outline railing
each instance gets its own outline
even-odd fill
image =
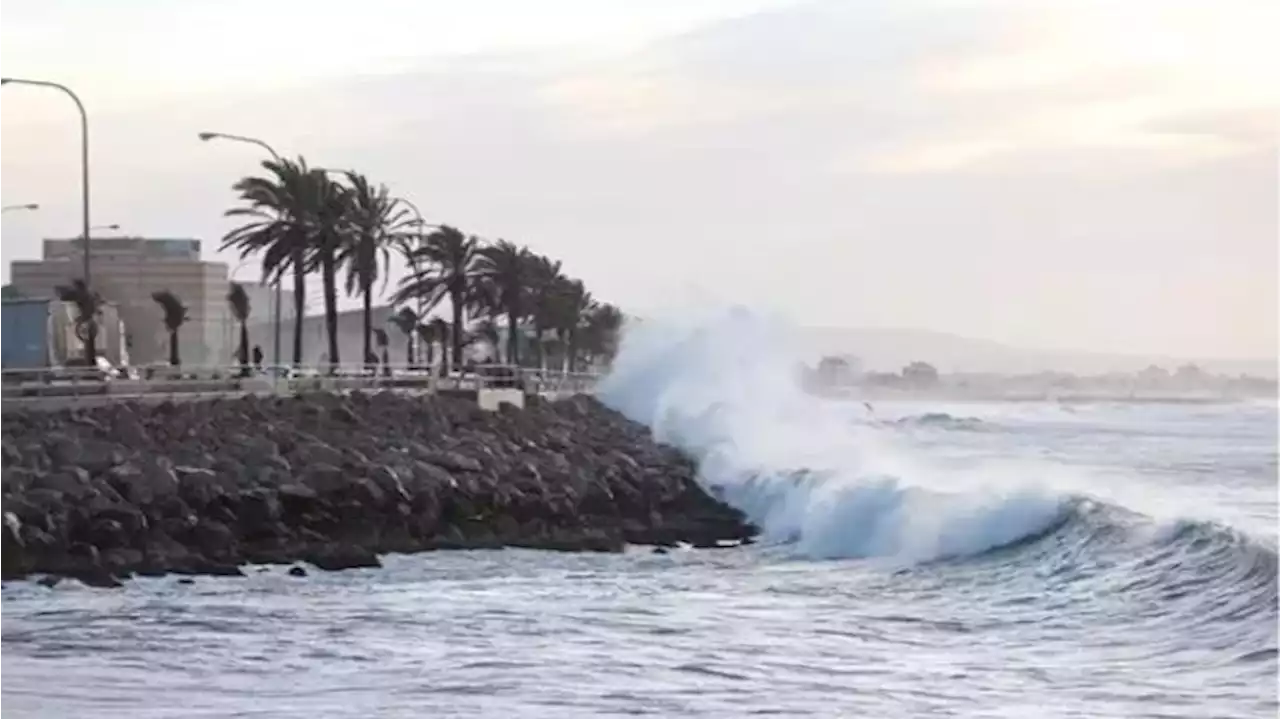
[[[153,401],[206,399],[243,396],[247,394],[292,394],[309,391],[388,391],[428,395],[443,391],[471,393],[487,389],[522,389],[526,394],[559,395],[591,391],[599,377],[595,374],[533,369],[502,365],[481,365],[446,373],[412,366],[379,366],[375,372],[360,366],[320,367],[264,366],[245,369],[241,365],[177,368],[164,365],[111,370],[83,367],[62,367],[0,370],[5,408],[31,406],[64,406],[133,400]]]

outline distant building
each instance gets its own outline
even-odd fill
[[[274,285],[247,281],[240,283],[245,290],[249,300],[250,311],[248,323],[251,335],[250,348],[257,344],[261,347],[266,363],[274,364],[273,328],[276,315],[276,289]],[[292,338],[295,312],[293,291],[282,288],[280,294],[280,319],[281,331],[280,354],[281,364],[288,364],[292,356]],[[222,359],[230,361],[239,348],[239,327],[228,306],[225,316],[223,345],[227,355]],[[231,286],[229,282],[223,294],[224,305]],[[265,325],[265,335],[261,334]],[[286,287],[290,284],[286,279]]]
[[[363,340],[363,310],[356,309],[337,313],[339,359],[344,366],[356,367],[363,364],[362,350]],[[303,365],[313,367],[328,363],[328,337],[323,314],[303,316]],[[389,342],[388,351],[392,366],[404,365],[407,359],[406,338],[389,320],[398,309],[388,306],[373,307],[372,327],[386,329]],[[261,346],[267,363],[272,363],[273,322],[271,313],[251,310],[249,326],[250,346]],[[281,325],[281,364],[292,365],[295,324],[287,294],[284,306],[289,311]],[[228,359],[236,346],[234,341],[228,345]],[[375,353],[379,351],[375,340],[371,337],[371,348]]]
[[[117,308],[125,327],[127,347],[133,364],[154,364],[168,361],[168,339],[159,306],[152,300],[152,292],[170,290],[187,306],[189,319],[179,333],[180,352],[185,365],[226,364],[231,351],[227,347],[227,264],[202,261],[200,239],[162,239],[133,237],[91,238],[92,287]],[[56,287],[82,275],[83,242],[78,239],[45,239],[42,260],[19,260],[11,262],[11,281],[15,290],[26,297],[55,297]]]

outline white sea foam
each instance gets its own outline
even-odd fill
[[[1039,533],[1059,521],[1066,509],[1066,496],[1031,481],[991,481],[965,473],[948,473],[925,469],[885,444],[885,437],[851,420],[849,404],[823,400],[804,393],[798,384],[797,359],[788,352],[790,331],[784,323],[737,308],[649,320],[628,328],[612,372],[599,389],[601,398],[633,419],[651,427],[659,439],[680,446],[699,459],[702,479],[761,526],[766,541],[788,542],[811,557],[875,557],[912,561],[973,554]]]

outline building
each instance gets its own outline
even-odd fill
[[[250,346],[259,345],[263,352],[265,363],[275,364],[273,337],[273,331],[277,297],[275,286],[254,281],[240,282],[248,295],[250,312],[248,322],[250,333]],[[291,357],[295,310],[292,291],[282,288],[280,295],[280,364],[288,364]],[[225,316],[223,345],[228,353],[225,359],[231,360],[239,348],[239,327],[229,310]],[[229,283],[225,294],[230,292]]]
[[[179,347],[183,362],[187,366],[229,365],[234,345],[227,344],[229,317],[226,295],[229,288],[226,263],[201,261],[201,240],[118,237],[90,239],[92,285],[106,301],[116,306],[125,327],[127,349],[133,364],[162,364],[168,361],[168,337],[161,310],[151,297],[155,291],[170,290],[188,307],[188,319],[179,332]],[[82,275],[82,241],[78,239],[45,239],[41,260],[18,260],[11,262],[11,283],[16,291],[27,297],[50,297],[56,295],[56,287]]]
[[[363,326],[363,310],[356,309],[339,312],[337,317],[339,358],[343,366],[354,367],[362,366]],[[317,367],[328,364],[328,338],[323,314],[303,316],[303,366]],[[388,336],[388,354],[392,366],[402,366],[407,362],[406,336],[389,321],[398,309],[388,306],[374,306],[372,314],[372,327],[384,329]],[[251,312],[249,325],[250,345],[262,347],[266,363],[271,363],[273,328],[270,315]],[[295,326],[289,300],[290,294],[286,294],[286,316],[281,325],[281,364],[292,364]],[[371,350],[379,352],[375,339],[371,338]]]

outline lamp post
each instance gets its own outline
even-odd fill
[[[89,231],[96,230],[119,230],[121,226],[118,224],[112,223],[114,224],[102,225],[96,225],[89,227]]]
[[[278,368],[281,364],[281,335],[282,313],[282,277],[277,275],[275,282],[275,306],[273,315],[273,366]],[[264,149],[278,162],[282,161],[281,157],[272,146],[260,139],[251,137],[217,132],[204,131],[197,134],[199,139],[206,142],[215,139],[219,139],[256,145]]]
[[[59,83],[42,80],[7,77],[0,77],[0,85],[17,84],[49,88],[62,92],[72,99],[79,111],[81,123],[81,173],[83,257],[83,280],[87,288],[91,286],[91,262],[89,245],[90,227],[90,186],[88,121],[85,107],[76,93],[66,86]],[[96,363],[96,326],[91,318],[86,324],[86,337],[85,341],[86,359],[91,365]]]
[[[39,205],[36,203],[29,203],[25,204],[21,204],[7,205],[0,209],[0,212],[21,211],[34,211],[39,209]]]

